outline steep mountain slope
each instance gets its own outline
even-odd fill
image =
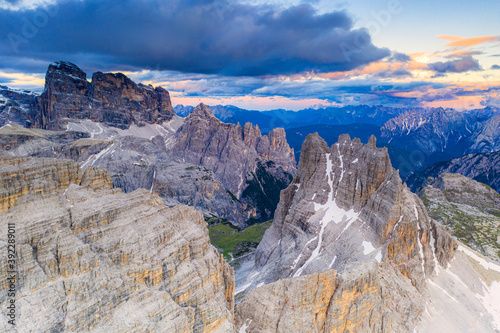
[[[110,173],[114,186],[128,193],[140,188],[144,188],[161,196],[165,203],[169,205],[187,204],[195,207],[205,213],[227,219],[237,225],[242,225],[250,218],[240,202],[236,201],[211,171],[205,168],[173,159],[165,149],[164,139],[172,136],[177,125],[174,120],[163,125],[148,125],[141,127],[134,125],[124,131],[86,120],[79,122],[73,119],[67,127],[89,132],[55,132],[36,129],[25,129],[13,124],[0,129],[0,147],[5,149],[4,154],[15,156],[33,156],[71,159],[80,163],[83,169],[94,166],[105,167]]]
[[[66,118],[66,132],[27,129],[10,124],[0,129],[0,146],[7,155],[69,158],[81,163],[83,169],[92,166],[103,166],[111,173],[114,185],[128,193],[142,187],[160,195],[167,205],[175,205],[180,203],[195,206],[209,216],[213,215],[227,219],[233,224],[243,227],[253,223],[266,221],[272,216],[279,200],[279,192],[288,185],[295,170],[293,152],[289,147],[283,130],[276,129],[267,136],[261,136],[258,128],[247,123],[244,128],[220,122],[211,116],[216,122],[202,122],[194,115],[185,119],[174,116],[171,121],[160,124],[133,125],[124,130],[88,120]],[[213,145],[218,140],[225,141],[232,134],[237,135],[235,140],[226,142],[223,146],[212,146],[213,150],[204,150],[209,140]],[[199,136],[192,131],[204,132],[206,136]],[[191,157],[183,155],[191,151]],[[189,145],[183,148],[178,148],[182,145]]]
[[[318,332],[432,332],[455,331],[468,327],[475,331],[493,332],[500,308],[490,306],[490,298],[496,299],[493,293],[500,285],[500,267],[486,261],[461,245],[456,254],[457,244],[440,224],[428,217],[424,204],[402,182],[398,174],[391,166],[387,150],[376,148],[374,137],[365,146],[357,139],[351,141],[348,136],[341,136],[338,142],[330,147],[316,134],[311,134],[304,141],[297,175],[287,189],[283,190],[273,223],[256,250],[254,266],[242,280],[238,275],[248,272],[244,270],[237,271],[237,299],[242,299],[236,308],[236,324],[242,332],[262,331],[285,332],[296,330]],[[469,302],[449,305],[446,309],[443,304],[465,295]],[[456,286],[459,281],[467,287]]]
[[[500,114],[497,114],[488,120],[480,131],[476,134],[474,136],[469,148],[466,152],[469,153],[491,152],[500,150]]]
[[[488,153],[469,154],[446,161],[433,164],[428,167],[424,170],[413,174],[407,177],[405,181],[413,191],[417,191],[427,185],[427,180],[429,177],[434,178],[443,173],[457,173],[488,185],[497,191],[500,191],[500,151]]]
[[[462,242],[494,260],[500,261],[500,194],[488,186],[458,174],[443,173],[433,181],[429,181],[429,185],[422,189],[418,194],[426,206],[430,216],[444,225]]]
[[[279,192],[288,185],[295,172],[295,163],[293,151],[287,143],[285,131],[281,128],[274,129],[267,135],[262,136],[259,127],[247,122],[244,126],[223,123],[214,116],[206,105],[201,104],[192,111],[167,145],[167,149],[174,156],[183,161],[200,165],[212,171],[222,183],[235,197],[254,211],[254,216],[262,220],[271,218],[279,199]]]
[[[257,222],[263,222],[271,218],[279,200],[279,192],[289,184],[295,171],[293,152],[287,144],[284,129],[275,129],[266,136],[262,136],[258,127],[248,123],[243,127],[217,121],[199,122],[195,112],[185,119],[174,115],[168,92],[162,88],[155,88],[135,83],[121,73],[113,74],[94,73],[91,82],[87,81],[86,74],[76,65],[66,62],[57,62],[49,66],[46,77],[45,89],[40,97],[4,90],[18,99],[25,99],[34,105],[22,107],[23,114],[11,117],[15,113],[10,105],[5,120],[12,122],[0,128],[0,149],[12,156],[29,156],[67,158],[80,162],[83,169],[92,166],[103,166],[111,173],[114,185],[128,193],[142,187],[160,195],[167,205],[175,205],[181,203],[195,206],[207,215],[227,219],[232,223],[241,227]],[[207,145],[211,140],[226,143],[219,147]],[[29,124],[31,128],[21,128],[15,123]],[[56,131],[44,131],[35,127],[49,128]],[[207,115],[216,120],[208,108]],[[235,140],[227,140],[232,135],[236,135]],[[202,132],[207,135],[195,136]],[[204,151],[205,144],[209,150]]]
[[[0,127],[10,122],[15,124],[19,124],[23,126],[31,126],[31,121],[35,116],[33,113],[37,106],[38,105],[37,94],[32,92],[13,89],[4,86],[0,86]]]
[[[460,112],[450,109],[437,108],[421,112],[416,111],[406,112],[390,120],[381,127],[382,137],[390,143],[400,148],[412,151],[418,151],[427,154],[438,152],[445,153],[452,157],[457,157],[467,153],[492,152],[497,145],[496,140],[500,134],[498,127],[498,110],[489,108],[465,112]]]
[[[165,207],[158,196],[141,189],[125,195],[112,187],[110,176],[104,169],[88,168],[83,175],[79,166],[70,160],[1,157],[0,162],[0,198],[1,206],[0,225],[5,230],[15,228],[16,263],[13,269],[17,278],[15,298],[4,287],[0,293],[0,302],[4,308],[14,299],[16,307],[16,325],[24,332],[70,331],[75,332],[124,332],[233,332],[233,301],[234,279],[232,270],[210,244],[206,226],[200,213],[187,206]],[[3,281],[14,273],[3,255],[0,274]],[[0,316],[1,331],[10,332],[12,328],[4,310]],[[7,231],[0,236],[2,251],[7,252]]]

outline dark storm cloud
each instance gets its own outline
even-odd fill
[[[49,61],[62,59],[76,62],[85,69],[118,70],[146,68],[151,69],[199,73],[212,73],[228,75],[246,75],[287,74],[305,71],[345,71],[383,58],[391,54],[388,50],[375,47],[366,29],[352,29],[353,23],[345,11],[339,11],[320,14],[308,3],[284,9],[268,6],[254,6],[226,0],[173,0],[169,1],[151,0],[135,1],[131,0],[117,1],[89,0],[85,1],[61,1],[57,6],[47,7],[47,13],[41,8],[25,11],[0,10],[0,51],[5,57]],[[0,64],[5,68],[9,61]]]
[[[445,73],[449,72],[456,73],[460,73],[470,71],[476,71],[481,70],[481,68],[478,61],[469,55],[465,55],[460,57],[457,59],[444,62],[438,62],[429,64],[429,69],[433,70],[439,73]]]

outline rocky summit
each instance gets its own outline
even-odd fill
[[[166,90],[160,87],[155,88],[135,83],[123,74],[104,73],[98,72],[94,73],[91,82],[87,81],[86,73],[72,63],[61,61],[50,65],[47,71],[44,90],[39,99],[40,112],[33,126],[48,129],[63,129],[67,118],[88,119],[122,129],[128,128],[134,123],[141,125],[148,123],[161,123],[172,118],[174,114],[169,94]]]
[[[498,327],[498,307],[490,306],[489,297],[500,285],[500,268],[454,240],[444,227],[429,217],[422,201],[403,184],[396,170],[392,168],[386,148],[377,148],[374,136],[365,146],[357,139],[352,140],[346,135],[340,136],[338,142],[330,147],[316,134],[311,134],[304,141],[297,174],[287,189],[282,192],[273,224],[267,231],[257,249],[252,267],[246,268],[246,262],[237,270],[236,309],[236,323],[241,332],[291,332],[429,332],[460,331],[460,327],[473,327],[473,331],[492,332]],[[449,303],[465,297],[473,303]]]
[[[233,304],[234,281],[233,271],[210,243],[207,228],[201,213],[188,206],[165,207],[158,196],[142,189],[126,194],[113,188],[109,174],[101,168],[87,168],[83,175],[79,165],[69,160],[1,157],[0,162],[1,206],[0,225],[3,229],[14,228],[16,252],[14,270],[16,275],[15,296],[8,295],[8,288],[1,288],[0,303],[5,310],[13,298],[16,306],[16,327],[24,332],[233,332]],[[7,277],[13,272],[6,260],[2,260],[0,273],[4,286],[8,286]],[[0,316],[0,329],[5,332],[15,331],[4,310]],[[0,236],[1,249],[7,254],[7,231]]]
[[[183,124],[167,144],[167,149],[175,156],[182,161],[200,165],[212,171],[237,200],[241,201],[246,208],[248,219],[257,219],[264,220],[272,217],[279,200],[279,194],[290,182],[296,170],[293,150],[288,145],[284,129],[280,128],[273,129],[268,135],[262,135],[258,126],[247,123],[244,126],[224,123],[218,120],[206,105],[200,104],[188,115]]]

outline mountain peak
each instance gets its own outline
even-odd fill
[[[215,118],[210,108],[210,107],[203,103],[201,103],[195,107],[190,113],[188,117],[188,118],[192,118],[197,117],[205,119],[210,119]]]
[[[49,65],[47,72],[47,76],[52,73],[56,71],[60,72],[63,75],[69,75],[78,78],[86,80],[86,73],[82,70],[76,65],[70,62],[64,61],[58,61]]]
[[[68,118],[81,119],[89,119],[126,130],[133,122],[140,126],[146,123],[161,123],[172,118],[174,114],[169,95],[165,89],[154,89],[148,86],[138,85],[122,73],[107,73],[95,72],[92,77],[92,82],[88,82],[86,73],[74,64],[64,61],[59,61],[49,65],[46,76],[44,91],[40,97],[40,104],[41,108],[36,125],[45,129],[61,129]]]
[[[431,274],[436,268],[436,263],[446,264],[453,254],[453,240],[440,225],[430,219],[421,200],[403,184],[397,171],[392,167],[386,148],[375,148],[375,136],[365,145],[358,139],[353,140],[347,135],[340,135],[338,142],[329,147],[319,135],[315,133],[307,136],[302,147],[298,171],[290,186],[282,192],[280,203],[277,208],[273,224],[256,251],[257,270],[261,270],[262,281],[269,282],[277,278],[295,277],[323,271],[330,268],[341,270],[356,261],[371,260],[391,262],[420,289],[425,283],[425,276]],[[421,249],[421,255],[412,249]]]
[[[249,322],[251,331],[257,327],[273,331],[275,326],[281,328],[284,321],[293,322],[294,318],[315,309],[331,315],[313,317],[307,327],[301,326],[304,331],[313,331],[312,327],[329,327],[323,331],[346,331],[345,322],[351,322],[348,330],[353,332],[378,331],[389,321],[392,331],[410,331],[418,322],[419,313],[423,312],[428,281],[448,265],[454,255],[457,244],[441,225],[429,217],[421,200],[403,184],[397,171],[391,166],[387,149],[375,147],[374,136],[364,146],[358,138],[353,140],[347,135],[340,135],[338,142],[330,146],[315,132],[307,136],[302,148],[298,172],[289,186],[282,192],[272,225],[266,232],[256,251],[253,270],[246,269],[246,278],[240,278],[240,290],[249,291],[236,309],[237,327]],[[262,303],[267,304],[287,304],[288,313],[284,315],[282,311],[254,314]],[[344,313],[336,309],[351,309],[350,305],[356,304],[354,312]],[[372,318],[366,309],[379,315],[371,321],[364,321],[365,318]],[[321,295],[320,299],[311,298],[310,294]],[[384,302],[389,298],[398,302]]]

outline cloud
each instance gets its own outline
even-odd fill
[[[444,62],[437,62],[428,64],[428,69],[435,71],[439,73],[449,73],[447,72],[456,73],[461,73],[469,71],[476,71],[481,70],[481,68],[478,61],[469,55],[465,55],[460,57],[457,59]]]
[[[39,7],[42,7],[47,5],[56,3],[56,0],[2,0],[4,1],[0,1],[0,9],[5,9],[15,11],[20,11],[30,9],[35,9]]]
[[[0,40],[0,53],[9,58],[51,61],[62,59],[72,61],[82,66],[87,71],[89,67],[108,71],[140,69],[144,68],[197,73],[250,76],[299,73],[303,71],[328,72],[349,70],[389,56],[389,49],[374,47],[367,29],[354,29],[352,19],[345,11],[334,11],[320,14],[309,4],[305,3],[287,8],[265,5],[251,5],[228,0],[146,0],[140,1],[68,0],[52,6],[20,11],[0,10],[0,36],[9,36]]]
[[[500,69],[500,65],[497,65],[495,64],[491,66],[491,68],[492,70],[496,70]]]
[[[484,106],[488,106],[500,108],[500,89],[499,89],[494,93],[490,94],[484,98],[481,102],[481,105]]]
[[[402,69],[397,70],[393,71],[392,75],[397,76],[412,76],[411,72],[407,71],[409,70]]]
[[[411,57],[403,53],[396,52],[395,51],[389,60],[393,62],[401,62],[405,63],[411,61]]]
[[[483,52],[479,51],[461,50],[452,50],[447,52],[451,53],[445,56],[448,58],[454,58],[468,55],[472,56],[475,55],[480,55],[484,54]]]
[[[478,45],[487,42],[500,42],[500,36],[486,36],[467,38],[462,37],[458,36],[448,35],[439,35],[438,38],[439,38],[451,41],[445,45],[452,47],[466,47]]]

